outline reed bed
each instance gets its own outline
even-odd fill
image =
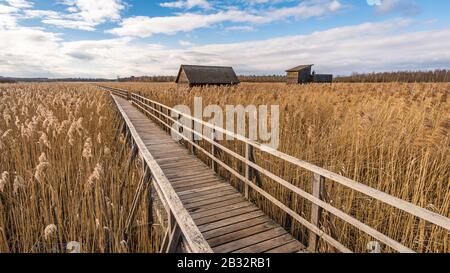
[[[346,84],[287,86],[283,84],[243,84],[233,87],[204,87],[188,88],[166,83],[118,83],[111,86],[130,90],[169,106],[183,104],[192,107],[194,96],[202,97],[204,105],[248,105],[275,104],[280,106],[280,151],[320,166],[450,218],[450,133],[450,83],[424,83]],[[363,195],[328,181],[326,185],[326,198],[329,203],[418,252],[450,252],[450,236],[448,232]],[[367,244],[373,239],[330,214],[324,213],[320,227],[355,252],[367,252]],[[311,193],[311,175],[295,167],[264,154],[256,153],[256,163]],[[290,193],[267,178],[263,178],[262,187],[281,201],[297,211],[301,215],[308,219],[311,206],[308,202]],[[307,230],[296,223],[263,198],[253,193],[252,198],[261,208],[305,243],[307,242]],[[220,143],[243,155],[243,147],[236,142],[223,141]],[[225,155],[220,158],[242,173],[244,167]],[[239,188],[241,184],[222,170],[221,174]],[[320,241],[320,252],[334,252],[332,248]],[[383,252],[392,252],[388,247],[382,246]]]
[[[69,252],[152,252],[158,247],[158,238],[149,226],[148,213],[147,209],[140,209],[130,234],[125,232],[125,222],[129,212],[135,192],[142,175],[139,161],[130,161],[130,150],[120,130],[122,122],[118,116],[109,96],[92,85],[82,84],[17,84],[0,86],[0,252],[6,253],[13,252],[30,253],[41,252],[62,253]],[[142,200],[142,207],[146,205],[147,195]]]

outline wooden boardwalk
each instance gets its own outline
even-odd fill
[[[337,251],[351,254],[352,250],[321,228],[323,210],[352,226],[375,240],[373,246],[381,243],[388,249],[403,253],[414,253],[413,249],[379,231],[370,225],[335,207],[327,201],[326,183],[337,184],[365,195],[372,200],[376,200],[406,213],[427,223],[427,228],[442,228],[442,239],[450,228],[450,218],[431,211],[305,161],[271,148],[230,131],[181,112],[128,90],[99,86],[103,90],[110,92],[124,122],[127,139],[131,140],[134,153],[142,158],[144,176],[136,192],[131,211],[127,219],[127,231],[131,226],[146,180],[152,179],[152,197],[148,204],[153,208],[164,213],[156,215],[166,233],[159,252],[211,253],[215,252],[319,252],[319,239]],[[308,233],[307,249],[246,199],[250,189],[291,217],[296,222],[307,228]],[[298,187],[269,170],[259,165],[254,159],[254,150],[270,155],[280,161],[288,163],[312,174],[312,180],[310,192]],[[264,175],[268,179],[312,204],[309,212],[299,212],[287,206],[255,183],[259,175]],[[176,142],[159,126],[179,135],[190,148],[195,149],[208,157],[214,164],[225,170],[243,183],[243,195],[215,175],[214,170],[207,167],[198,159]],[[245,145],[245,156],[235,152],[215,141],[216,133],[222,133]],[[244,174],[216,157],[217,149],[245,165]],[[188,135],[197,135],[210,144],[211,150],[206,149],[184,134],[185,130]],[[211,130],[211,134],[194,130],[196,124]],[[187,119],[191,125],[183,124],[178,120],[182,117]],[[183,133],[173,128],[174,123],[183,129]]]
[[[257,207],[248,201],[233,187],[214,173],[214,171],[172,138],[169,134],[152,121],[128,101],[115,95],[116,102],[121,107],[133,125],[149,152],[156,161],[201,233],[213,251],[217,253],[260,253],[264,252],[279,253],[291,253],[305,251],[305,247],[284,229],[268,217]]]

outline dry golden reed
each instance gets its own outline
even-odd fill
[[[153,252],[158,242],[152,236],[146,209],[140,210],[135,222],[141,225],[132,229],[132,234],[125,234],[125,224],[133,199],[133,195],[142,175],[139,166],[125,166],[131,151],[120,139],[124,137],[117,134],[122,124],[108,95],[92,85],[80,84],[15,84],[13,85],[0,85],[0,252],[44,252],[59,253],[72,251],[79,252]]]

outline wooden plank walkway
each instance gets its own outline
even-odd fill
[[[171,136],[142,113],[128,101],[115,95],[115,98],[131,121],[148,150],[157,162],[207,242],[216,253],[261,253],[265,252],[278,253],[291,253],[305,251],[305,247],[285,230],[266,215],[258,208],[243,197],[236,189],[220,178],[200,160],[189,152],[185,147],[173,140]]]

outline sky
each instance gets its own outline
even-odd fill
[[[206,0],[54,0],[0,0],[0,76],[21,77],[95,77],[110,78],[149,75],[176,75],[180,64],[215,65],[233,66],[238,74],[282,74],[287,69],[302,64],[315,64],[316,73],[332,73],[336,75],[347,75],[354,72],[371,72],[405,70],[450,69],[450,1],[436,0],[233,0],[226,1]]]

